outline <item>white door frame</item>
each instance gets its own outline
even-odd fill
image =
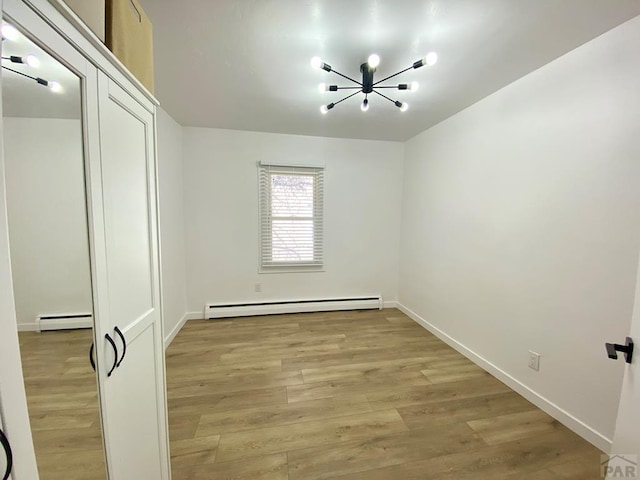
[[[635,342],[632,364],[625,363],[624,355],[619,353],[617,361],[625,371],[620,398],[620,403],[613,443],[610,454],[611,460],[608,479],[640,478],[640,465],[638,465],[640,458],[640,262],[639,262],[632,321],[629,335]],[[626,339],[609,339],[614,343],[624,344]],[[632,470],[635,472],[635,476],[623,476]],[[614,395],[618,392],[610,392]]]

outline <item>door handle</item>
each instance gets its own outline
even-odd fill
[[[107,374],[108,377],[110,377],[117,366],[118,356],[118,352],[117,347],[114,341],[110,336],[109,334],[105,334],[105,338],[111,345],[114,351],[114,359],[113,364],[111,368]]]
[[[90,363],[92,367],[94,372],[96,372],[96,365],[93,356],[94,348],[94,344],[92,341],[89,352],[89,357]]]
[[[119,367],[125,357],[127,349],[127,343],[125,338],[118,326],[114,326],[114,330],[119,336],[122,342],[123,346],[123,350],[122,355],[119,361],[117,362],[116,367]]]
[[[8,440],[4,433],[0,429],[0,443],[3,447],[7,459],[6,468],[5,472],[1,480],[8,480],[10,474],[11,474],[13,462],[13,457],[11,448]]]
[[[634,348],[634,344],[633,340],[627,336],[625,345],[606,343],[605,344],[608,356],[611,359],[617,359],[618,357],[617,352],[621,352],[624,353],[626,363],[632,363],[633,354]]]

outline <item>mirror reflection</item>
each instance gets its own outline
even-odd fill
[[[93,315],[82,134],[81,84],[78,77],[26,37],[7,21],[2,23],[2,59],[4,147],[13,286],[25,385],[35,450],[41,479],[106,479],[96,377],[89,360],[89,353],[93,338]]]

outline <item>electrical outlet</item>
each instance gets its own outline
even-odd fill
[[[262,284],[260,283],[255,283],[255,292],[258,293],[262,292]]]
[[[529,368],[530,368],[536,371],[539,371],[540,367],[540,354],[537,353],[532,351],[529,351],[529,359],[528,364]]]

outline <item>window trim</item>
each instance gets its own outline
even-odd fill
[[[258,162],[259,244],[258,273],[287,273],[320,272],[324,270],[324,166],[295,164],[277,164]],[[314,227],[313,246],[314,258],[319,253],[319,259],[312,261],[289,261],[279,262],[265,261],[266,253],[270,247],[272,252],[272,222],[274,218],[283,220],[304,221],[312,220]],[[314,182],[313,190],[314,200],[313,217],[270,217],[272,196],[271,189],[271,174],[295,175],[296,174],[313,176]]]

